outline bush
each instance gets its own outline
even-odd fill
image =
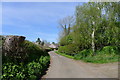
[[[73,55],[77,53],[78,49],[79,50],[77,46],[74,45],[76,44],[71,44],[64,46],[60,46],[58,50],[58,52],[64,53],[69,55]]]
[[[86,62],[99,63],[103,63],[114,62],[118,61],[119,55],[118,56],[119,49],[117,47],[113,46],[105,46],[105,48],[104,46],[102,50],[98,50],[96,51],[96,55],[92,56],[92,50],[84,50],[80,52],[74,56],[74,59],[79,60],[81,59],[82,60]]]
[[[85,48],[85,50],[78,52],[74,57],[74,59],[78,59],[77,60],[90,56],[92,56],[92,50],[91,49],[87,50]]]
[[[49,64],[50,58],[48,54],[48,53],[41,49],[40,48],[40,47],[36,45],[31,42],[27,41],[26,41],[22,44],[20,45],[26,48],[26,51],[25,51],[27,54],[25,60],[20,61],[18,60],[14,61],[14,59],[9,59],[9,56],[2,56],[5,57],[1,59],[3,59],[2,74],[3,74],[2,77],[3,80],[10,80],[8,79],[13,80],[36,80],[36,79],[38,80],[45,72],[45,71],[47,68]]]
[[[96,55],[92,55],[93,53],[92,54],[92,49],[87,49],[89,50],[85,49],[77,53],[73,56],[67,55],[69,54],[65,52],[69,52],[70,54],[70,51],[66,51],[69,50],[66,46],[61,46],[58,51],[57,53],[66,57],[71,58],[77,60],[82,60],[86,62],[97,63],[103,63],[114,62],[118,62],[119,58],[120,58],[119,55],[119,50],[117,46],[108,46],[102,47],[104,48],[100,50],[96,50],[95,54],[96,52]],[[75,49],[72,50],[71,48],[72,51],[71,52],[74,50]]]
[[[22,65],[17,65],[13,63],[9,63],[3,64],[3,72],[2,79],[5,80],[9,80],[7,79],[14,80],[24,80],[22,79],[29,80],[35,80],[40,78],[45,72],[44,72],[46,69],[49,63],[49,58],[50,60],[49,56],[42,56],[38,59],[40,60],[33,61],[25,65],[21,64]]]
[[[60,40],[59,44],[62,46],[71,44],[73,42],[72,37],[71,35],[67,35],[67,36],[62,37]]]
[[[4,80],[9,80],[7,79],[14,80],[19,80],[24,78],[25,76],[26,75],[22,73],[24,73],[24,68],[20,66],[13,63],[7,63],[2,65],[3,69],[2,68],[3,73],[2,78]]]
[[[114,46],[106,46],[102,49],[101,53],[106,54],[118,54],[119,52],[119,51],[118,47]]]
[[[27,60],[28,62],[32,61],[36,59],[39,59],[40,56],[49,56],[47,52],[41,49],[40,48],[38,45],[32,43],[32,42],[27,41],[23,44],[27,44],[25,45],[26,47],[26,51],[28,55],[26,56],[28,56]]]

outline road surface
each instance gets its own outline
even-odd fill
[[[57,54],[52,51],[50,52],[49,53],[51,57],[51,63],[46,75],[43,76],[43,78],[118,78],[118,65],[117,61],[116,63],[98,64],[87,63],[80,61],[78,61],[71,59],[65,57]]]

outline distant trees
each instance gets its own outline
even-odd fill
[[[63,30],[63,35],[65,36],[69,34],[70,32],[70,27],[72,27],[74,25],[75,21],[74,17],[72,16],[68,16],[66,17],[62,18],[64,19],[60,19],[58,23],[59,23],[59,27]]]
[[[45,43],[44,42],[43,40],[41,43],[41,44],[43,47]]]
[[[120,27],[119,29],[120,21],[120,11],[119,6],[120,8],[119,2],[106,2],[108,3],[102,2],[103,3],[97,2],[88,2],[90,3],[86,3],[81,6],[76,6],[75,17],[75,24],[70,26],[70,33],[69,30],[69,25],[66,29],[66,24],[64,23],[64,25],[61,24],[61,28],[63,28],[63,32],[66,33],[68,30],[69,34],[65,35],[60,39],[59,44],[63,46],[73,44],[79,48],[78,50],[80,51],[84,49],[92,49],[94,55],[96,50],[96,49],[100,49],[104,47],[105,46],[119,46],[120,44],[119,42],[120,38],[119,36],[120,32]],[[61,23],[66,22],[65,21],[63,17],[63,21]]]
[[[41,43],[40,37],[39,39],[38,37],[36,42],[39,44]]]
[[[40,38],[37,38],[36,43],[34,44],[36,44],[43,49],[46,49],[44,48],[49,47],[50,44],[51,43],[46,40],[40,40]],[[55,44],[54,41],[53,43]]]
[[[66,40],[67,38],[65,37],[69,35],[71,31],[71,27],[75,24],[75,20],[74,16],[66,16],[68,17],[64,17],[63,19],[60,19],[58,23],[59,23],[59,27],[61,28],[62,32],[61,31],[59,39],[61,42],[59,42],[63,45],[66,45],[67,44]]]
[[[52,44],[55,44],[55,42],[52,42]]]

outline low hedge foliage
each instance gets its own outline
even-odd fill
[[[61,52],[64,47],[64,45],[60,50],[59,49],[57,53],[66,57],[71,58],[72,56],[72,59],[78,60],[82,60],[86,62],[97,63],[104,63],[113,62],[117,62],[120,57],[119,56],[119,51],[118,47],[114,46],[106,46],[104,47],[100,50],[96,50],[95,54],[97,55],[93,55],[92,50],[93,49],[85,49],[81,51],[80,51],[74,55],[69,55],[69,57],[66,55],[68,55],[66,51],[65,53],[64,50],[64,48],[63,50],[63,52]]]
[[[92,56],[92,50],[91,49],[87,50],[85,50],[87,49],[83,50],[77,53],[74,57],[74,59],[78,60],[89,56]]]
[[[64,46],[60,46],[58,50],[58,52],[64,53],[68,55],[72,55],[76,54],[79,49],[77,49],[79,48],[74,45],[76,44],[71,44]]]
[[[23,47],[26,47],[26,53],[27,51],[26,59],[23,61],[14,61],[14,59],[9,59],[9,56],[3,56],[4,58],[3,57],[2,73],[3,74],[1,78],[3,79],[1,80],[36,80],[40,79],[43,74],[45,74],[45,70],[46,70],[49,64],[50,58],[47,52],[46,52],[39,48],[40,47],[36,45],[31,42],[27,41],[25,41],[23,45],[22,43]]]

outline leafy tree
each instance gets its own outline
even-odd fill
[[[117,46],[117,48],[120,44],[119,40],[120,38],[119,36],[120,32],[120,27],[119,29],[120,21],[120,8],[119,10],[120,5],[119,4],[120,2],[101,2],[88,2],[90,3],[86,3],[81,6],[81,5],[76,6],[75,17],[75,24],[70,27],[70,33],[62,37],[60,37],[60,42],[59,42],[62,46],[66,46],[67,45],[72,44],[76,45],[79,49],[79,51],[86,49],[92,49],[93,56],[96,52],[96,50],[101,49],[106,46]],[[68,29],[68,28],[65,27],[65,24],[62,32],[66,32],[64,31]]]
[[[59,27],[62,28],[63,32],[64,37],[65,36],[69,34],[70,32],[70,26],[71,28],[74,24],[75,20],[73,16],[68,16],[62,19],[60,19],[58,23],[59,23]]]
[[[66,36],[68,36],[69,35],[71,31],[71,27],[75,24],[75,18],[72,16],[66,16],[68,17],[64,17],[63,19],[60,19],[58,23],[59,23],[59,26],[61,29],[62,30],[59,36],[59,40],[61,45],[63,45],[67,43],[63,41],[66,41]]]
[[[61,46],[67,45],[72,43],[73,42],[72,37],[71,35],[67,35],[67,36],[62,37],[59,43]]]

